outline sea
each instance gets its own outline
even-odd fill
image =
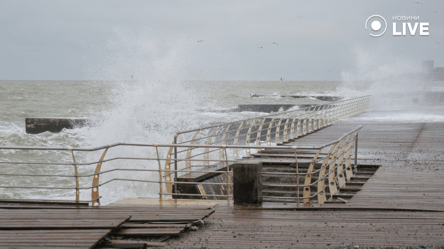
[[[0,81],[0,147],[22,146],[29,147],[67,147],[74,148],[93,147],[121,142],[153,144],[172,144],[174,134],[179,131],[201,127],[220,122],[226,122],[267,114],[254,112],[223,112],[243,104],[277,103],[296,104],[321,104],[325,102],[312,98],[297,98],[279,97],[279,95],[326,95],[350,98],[366,95],[373,95],[371,109],[389,111],[370,116],[352,118],[353,122],[364,123],[393,121],[406,122],[444,122],[444,112],[439,106],[423,105],[411,100],[423,89],[423,83],[414,82],[374,81],[186,81],[177,80],[157,81],[131,79],[127,80],[63,81]],[[56,151],[36,150],[26,151],[5,148],[0,150],[0,198],[25,199],[50,199],[75,200],[75,186],[74,169],[72,165],[54,165],[58,163],[68,164],[73,162],[72,154],[68,151]],[[133,181],[120,181],[114,180],[99,188],[102,205],[125,198],[148,197],[158,197],[159,184]],[[25,130],[25,118],[37,118],[39,117],[54,117],[87,118],[93,121],[90,126],[72,129],[65,129],[58,133],[45,132],[38,134],[27,134]],[[158,180],[157,173],[116,170],[100,177],[100,181],[104,182],[117,178],[140,180]],[[103,164],[102,171],[129,168],[158,169],[157,162],[117,160]],[[155,156],[155,152],[146,148],[132,147],[111,148],[106,157],[144,157]],[[103,151],[97,152],[75,152],[77,163],[97,162]],[[86,165],[79,165],[79,173],[85,175],[93,173],[97,163]],[[92,177],[80,177],[80,187],[91,187]],[[81,189],[81,200],[91,200],[91,189]],[[262,98],[251,98],[251,94],[270,95]],[[164,158],[166,151],[161,150],[160,155]]]

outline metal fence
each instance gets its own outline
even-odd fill
[[[259,146],[264,142],[268,145],[277,144],[281,144],[316,131],[346,118],[359,114],[367,110],[370,103],[371,96],[364,96],[356,98],[338,101],[306,108],[280,112],[252,118],[203,127],[196,129],[178,132],[174,137],[173,144],[205,144],[209,145],[220,144],[228,144],[232,145],[241,144],[250,145],[255,144]],[[174,153],[182,153],[182,150]]]
[[[282,197],[297,202],[301,200],[308,205],[315,199],[320,203],[325,202],[327,194],[334,195],[337,191],[337,186],[342,187],[352,174],[351,153],[353,147],[357,151],[357,134],[359,127],[336,140],[324,145],[314,146],[284,146],[283,143],[315,131],[343,119],[363,112],[368,108],[370,95],[358,98],[345,100],[298,110],[282,112],[269,115],[206,127],[194,130],[180,132],[175,135],[174,144],[148,144],[120,143],[92,148],[7,147],[0,147],[0,153],[6,152],[29,151],[34,152],[39,151],[63,153],[71,158],[72,162],[66,158],[57,162],[40,161],[41,155],[26,161],[2,160],[0,164],[1,189],[29,189],[73,191],[75,200],[80,202],[80,191],[91,191],[91,199],[85,200],[95,205],[100,205],[99,189],[110,183],[119,181],[148,183],[158,187],[159,199],[166,197],[183,198],[232,199],[232,165],[242,158],[247,159],[259,154],[268,153],[279,150],[288,150],[294,153],[295,172],[284,176],[276,172],[267,172],[281,177],[296,177],[296,183],[292,186],[297,192],[296,197]],[[110,149],[119,150],[128,146],[147,150],[138,154],[112,156],[106,159]],[[73,179],[59,184],[54,181],[44,182],[36,186],[32,179],[40,177],[55,179]],[[78,153],[100,154],[98,160],[83,159],[79,160]],[[60,174],[54,174],[50,172],[41,172],[44,166],[63,168]],[[7,183],[7,179],[26,178],[25,184]],[[17,166],[25,167],[18,172],[12,174],[6,170]],[[121,172],[132,172],[128,178],[120,177]],[[304,171],[303,161],[309,158],[310,162]],[[113,162],[119,165],[125,164],[127,167],[110,167]],[[79,167],[88,168],[79,173]],[[40,171],[33,171],[31,167],[37,167]],[[135,161],[139,162],[138,167],[133,167]],[[357,157],[355,150],[355,166]]]
[[[128,181],[150,183],[158,186],[160,200],[165,196],[173,196],[180,198],[230,199],[232,195],[232,165],[238,161],[238,150],[246,150],[265,153],[275,151],[290,150],[294,155],[293,160],[296,166],[296,171],[292,174],[285,173],[289,176],[296,176],[298,180],[294,187],[303,191],[303,197],[296,196],[295,201],[303,200],[308,204],[316,197],[321,204],[326,200],[323,198],[327,185],[332,195],[337,191],[336,184],[340,187],[344,185],[345,179],[349,179],[352,173],[351,152],[357,138],[357,132],[363,126],[359,126],[336,140],[320,146],[278,146],[234,145],[218,145],[142,144],[119,143],[92,148],[58,148],[36,147],[0,147],[1,151],[7,150],[34,151],[42,150],[47,151],[55,151],[69,153],[72,157],[72,162],[59,162],[43,163],[34,161],[28,162],[22,162],[4,161],[0,162],[1,167],[20,165],[54,165],[68,167],[72,167],[72,174],[34,174],[26,173],[14,174],[2,173],[0,176],[7,177],[26,177],[30,178],[40,177],[73,178],[72,186],[33,186],[1,185],[0,188],[43,189],[51,190],[60,189],[73,191],[76,201],[80,201],[80,191],[91,191],[91,199],[86,201],[92,202],[92,205],[100,205],[99,188],[115,181]],[[114,157],[105,159],[108,150],[114,148],[118,149],[126,146],[147,148],[154,157]],[[185,154],[176,158],[161,157],[159,151],[173,148],[177,150],[190,149],[201,152],[190,157]],[[123,171],[132,172],[134,176],[144,172],[155,173],[150,175],[146,175],[145,179],[127,178],[121,178],[114,176],[110,179],[100,182],[100,177],[104,175]],[[134,160],[147,162],[147,168],[106,168],[106,164],[115,161],[127,164]],[[102,153],[99,160],[88,162],[77,162],[75,153],[84,152],[98,152]],[[305,158],[312,157],[310,165],[305,173],[300,172],[299,165]],[[79,174],[78,166],[86,166],[94,169],[94,173],[84,174]],[[177,186],[191,186],[196,189],[198,193],[178,191]],[[170,163],[172,160],[179,168],[174,170],[162,168],[162,162]],[[208,185],[221,192],[210,194],[204,191]],[[91,182],[81,185],[79,179],[87,177],[92,178]],[[322,167],[315,169],[318,162],[322,162]],[[301,176],[305,179],[304,184],[299,184]],[[314,188],[318,189],[315,194],[310,194]],[[279,175],[279,172],[269,172],[269,174]],[[316,181],[310,182],[313,176],[317,177]],[[329,149],[327,153],[322,153],[323,149]],[[310,151],[314,151],[314,155],[310,155]],[[355,165],[357,158],[355,150]],[[328,185],[324,184],[328,179]]]
[[[253,145],[260,146],[264,144],[268,146],[274,145],[280,145],[328,126],[341,120],[361,113],[368,109],[370,102],[371,96],[365,96],[356,98],[338,101],[306,108],[276,113],[268,115],[209,126],[191,130],[178,132],[174,137],[173,144],[226,145],[232,145],[243,144],[249,146]],[[203,155],[209,155],[210,149],[208,148],[203,152],[197,152],[195,147],[190,147],[179,150],[175,147],[171,147],[167,154],[168,160],[172,158],[176,159],[182,156],[181,154],[186,154],[186,158],[192,158],[192,154]],[[233,158],[238,159],[244,156],[248,156],[252,153],[249,148],[241,150],[233,149]],[[176,171],[178,168],[178,164],[167,160],[164,168],[169,170],[173,166]],[[218,158],[223,158],[222,151]],[[187,167],[191,167],[190,162]]]

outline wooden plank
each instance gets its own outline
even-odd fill
[[[110,240],[112,248],[145,248],[145,246],[154,247],[163,247],[167,245],[168,244],[164,242],[144,241],[138,241],[118,240]]]
[[[35,205],[39,204],[48,205],[60,205],[79,206],[88,206],[90,202],[78,202],[70,200],[55,200],[35,199],[0,199],[0,204],[3,203],[12,203],[24,205],[28,204],[30,205],[35,204]]]
[[[183,228],[183,229],[188,227],[188,224],[138,224],[128,223],[129,222],[122,224],[121,228]]]
[[[409,245],[437,245],[442,243],[442,236],[444,232],[444,212],[418,212],[406,211],[400,212],[369,210],[361,209],[361,211],[346,210],[342,211],[327,211],[323,212],[315,211],[271,210],[245,208],[216,207],[216,212],[210,217],[208,222],[215,224],[199,231],[199,236],[185,234],[181,239],[172,241],[171,247],[189,248],[212,247],[224,247],[228,242],[238,248],[262,248],[266,247],[295,248],[308,248],[341,247],[358,245],[362,247],[387,246],[399,247]]]
[[[145,228],[135,229],[137,228],[133,228],[129,229],[122,229],[119,231],[114,233],[115,235],[128,236],[145,236],[174,235],[178,235],[185,229],[183,228],[157,228],[153,229]]]
[[[0,209],[0,247],[25,247],[36,247],[49,248],[66,247],[91,248],[114,229],[121,227],[121,231],[115,233],[127,237],[139,237],[173,235],[177,235],[189,227],[189,223],[209,216],[215,210],[207,207],[199,207],[185,206],[177,207],[171,206],[167,207],[157,206],[125,206],[118,205],[110,207],[69,209],[65,208],[56,208],[46,209],[42,208],[10,209]],[[149,224],[136,224],[140,222],[129,222],[122,226],[125,221],[129,220],[130,216],[143,221],[149,222]],[[163,243],[151,243],[150,246],[163,246]],[[150,243],[144,241],[143,246]],[[155,222],[165,222],[160,224]]]
[[[85,229],[81,230],[66,230],[62,232],[51,230],[16,230],[0,231],[0,247],[16,248],[29,247],[45,247],[49,248],[58,247],[68,247],[91,248],[102,238],[112,230],[110,229]]]

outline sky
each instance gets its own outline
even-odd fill
[[[0,0],[0,80],[122,80],[140,77],[160,79],[167,78],[179,78],[185,80],[290,80],[325,80],[372,79],[420,71],[422,60],[435,60],[435,66],[444,67],[444,1],[421,0],[401,1],[221,1],[197,0],[193,1],[105,0],[38,0]],[[393,16],[419,16],[419,20],[406,22],[429,22],[429,36],[414,35],[392,36]],[[382,15],[389,25],[386,34],[373,38],[363,25],[370,15]],[[403,21],[395,21],[400,26]]]

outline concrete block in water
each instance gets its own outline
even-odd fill
[[[70,129],[86,126],[90,123],[90,119],[78,118],[25,118],[26,133],[31,134],[36,134],[48,131],[55,133],[60,132],[63,128]]]
[[[235,204],[262,204],[262,186],[261,182],[262,164],[260,160],[242,160],[233,165],[233,198]]]
[[[337,101],[342,99],[345,97],[338,96],[320,95],[266,95],[254,94],[250,94],[250,97],[253,98],[272,98],[283,97],[302,98],[317,99],[323,101]]]

